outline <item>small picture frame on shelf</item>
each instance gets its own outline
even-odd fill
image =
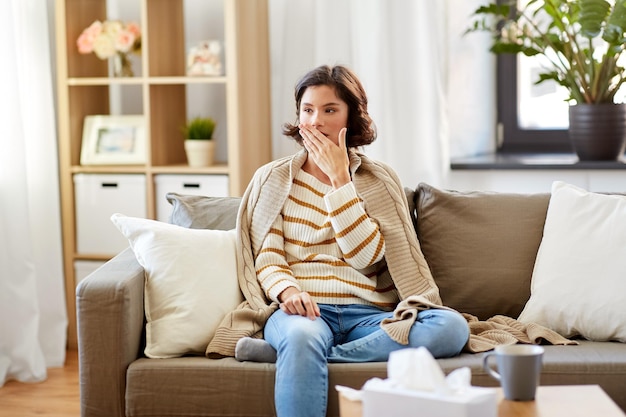
[[[196,45],[190,48],[187,57],[187,76],[218,76],[223,75],[221,57],[221,43],[217,40],[205,40],[200,42]]]
[[[140,115],[92,115],[85,117],[83,131],[80,161],[81,165],[141,165],[146,163],[146,137],[145,118]]]

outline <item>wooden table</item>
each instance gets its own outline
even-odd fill
[[[503,392],[499,389],[498,417],[589,417],[593,416],[604,417],[626,417],[626,415],[598,385],[573,385],[571,386],[542,386],[538,388],[535,401],[511,401],[503,399]]]
[[[564,386],[542,386],[538,388],[535,401],[510,401],[503,398],[502,390],[498,388],[498,417],[626,417],[626,415],[598,385],[576,385]],[[340,395],[340,409],[341,417],[362,417],[362,405],[360,401],[350,401]]]

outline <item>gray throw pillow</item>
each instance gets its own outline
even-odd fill
[[[171,192],[166,194],[167,201],[174,206],[169,219],[170,223],[188,228],[197,229],[230,230],[235,228],[238,210],[241,201],[241,197],[214,197],[190,195],[185,195]]]
[[[486,192],[461,192],[440,190],[422,183],[416,189],[417,234],[424,254],[439,289],[444,304],[464,313],[469,313],[483,320],[498,314],[517,318],[530,297],[530,284],[536,256],[541,242],[550,194],[521,194]]]

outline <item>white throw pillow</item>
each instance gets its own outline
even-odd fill
[[[626,342],[626,196],[596,194],[562,182],[554,182],[541,243],[538,252],[532,276],[531,296],[518,319],[523,322],[534,322],[545,326],[567,337],[578,335],[590,340],[601,341],[613,340]]]
[[[170,358],[190,354],[204,354],[207,346],[223,317],[244,300],[238,285],[236,262],[235,231],[191,229],[157,221],[114,214],[110,219],[129,241],[138,261],[145,271],[145,312],[147,321],[145,355],[151,358]]]

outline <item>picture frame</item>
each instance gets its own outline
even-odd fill
[[[223,75],[222,62],[221,56],[222,48],[221,42],[218,40],[203,40],[190,48],[187,55],[187,62],[186,64],[188,76],[219,76]]]
[[[91,115],[85,117],[84,121],[80,161],[80,165],[141,165],[146,163],[146,133],[145,118],[141,115]]]

